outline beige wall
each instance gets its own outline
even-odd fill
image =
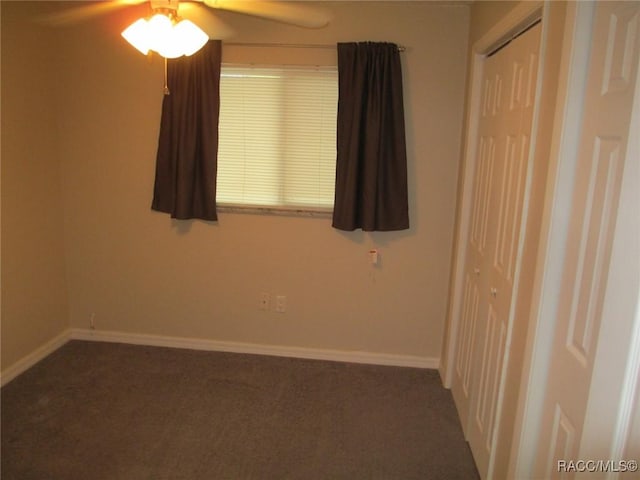
[[[63,241],[63,207],[60,186],[59,158],[57,140],[57,121],[58,117],[54,52],[51,42],[51,32],[23,20],[35,7],[28,2],[18,5],[2,1],[2,53],[2,144],[1,197],[2,261],[1,265],[2,297],[1,319],[2,349],[1,362],[3,371],[67,329],[68,325],[68,308]]]
[[[114,16],[66,29],[57,41],[62,53],[52,71],[60,81],[55,93],[61,105],[57,113],[64,211],[65,250],[69,292],[69,318],[71,327],[87,328],[93,312],[97,329],[262,344],[439,358],[447,299],[466,68],[468,5],[438,5],[430,2],[323,2],[334,15],[329,28],[305,30],[223,12],[220,17],[237,33],[229,42],[334,43],[338,41],[377,40],[392,41],[408,47],[403,55],[410,199],[411,230],[393,233],[346,233],[332,230],[329,219],[221,213],[218,224],[173,221],[166,215],[150,211],[154,172],[154,162],[162,97],[162,63],[158,57],[149,61],[124,42],[118,33],[127,21]],[[287,295],[287,313],[263,312],[257,306],[259,292]],[[374,246],[382,251],[381,267],[375,268],[368,263],[367,251]]]
[[[498,21],[504,17],[517,6],[520,2],[516,0],[482,0],[471,3],[471,17],[469,29],[469,48],[492,28]]]

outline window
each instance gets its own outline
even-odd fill
[[[217,205],[317,211],[331,211],[334,200],[336,149],[336,126],[338,91],[337,68],[312,67],[257,67],[223,66],[221,73],[217,194]]]

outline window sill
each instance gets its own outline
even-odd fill
[[[268,206],[235,205],[223,204],[217,204],[217,212],[222,213],[238,213],[243,214],[268,215],[305,217],[320,218],[332,218],[333,209],[324,209],[318,208]]]

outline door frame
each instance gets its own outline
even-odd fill
[[[550,349],[555,333],[555,316],[565,256],[568,216],[571,210],[573,179],[582,114],[582,101],[587,72],[595,3],[587,2],[570,2],[567,7],[560,77],[554,124],[560,125],[553,134],[548,177],[529,324],[513,443],[513,453],[509,467],[509,478],[528,478],[535,469],[536,457],[545,391],[550,368]],[[616,221],[607,285],[588,402],[579,453],[581,458],[623,459],[630,438],[640,401],[640,263],[629,260],[640,258],[640,220],[637,209],[640,198],[640,139],[630,136]],[[636,79],[634,103],[630,128],[640,131],[640,73]],[[607,479],[618,478],[618,472],[608,472]]]
[[[521,30],[525,26],[540,18],[542,19],[540,67],[544,64],[547,7],[542,0],[537,0],[519,4],[497,23],[472,46],[470,80],[469,110],[467,118],[459,186],[460,196],[456,218],[456,231],[452,264],[449,301],[447,313],[444,349],[440,365],[440,373],[445,388],[451,388],[455,366],[456,346],[462,307],[464,287],[464,269],[466,257],[466,249],[470,228],[470,216],[475,174],[479,123],[482,95],[482,78],[486,56],[492,51]],[[537,93],[532,130],[532,139],[536,130],[539,96]],[[542,68],[538,68],[538,84],[542,75]],[[526,192],[523,212],[527,208]],[[531,148],[536,148],[532,141]]]

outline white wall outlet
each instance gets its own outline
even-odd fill
[[[259,298],[259,309],[261,310],[268,311],[270,308],[271,299],[270,298],[270,294],[266,292],[261,292]]]
[[[276,298],[276,312],[283,313],[286,311],[286,296],[282,295],[278,295]]]
[[[93,330],[95,329],[95,316],[96,316],[95,312],[93,313],[91,313],[89,323],[90,329]]]
[[[380,258],[380,253],[378,249],[370,249],[368,253],[371,265],[378,265]]]

